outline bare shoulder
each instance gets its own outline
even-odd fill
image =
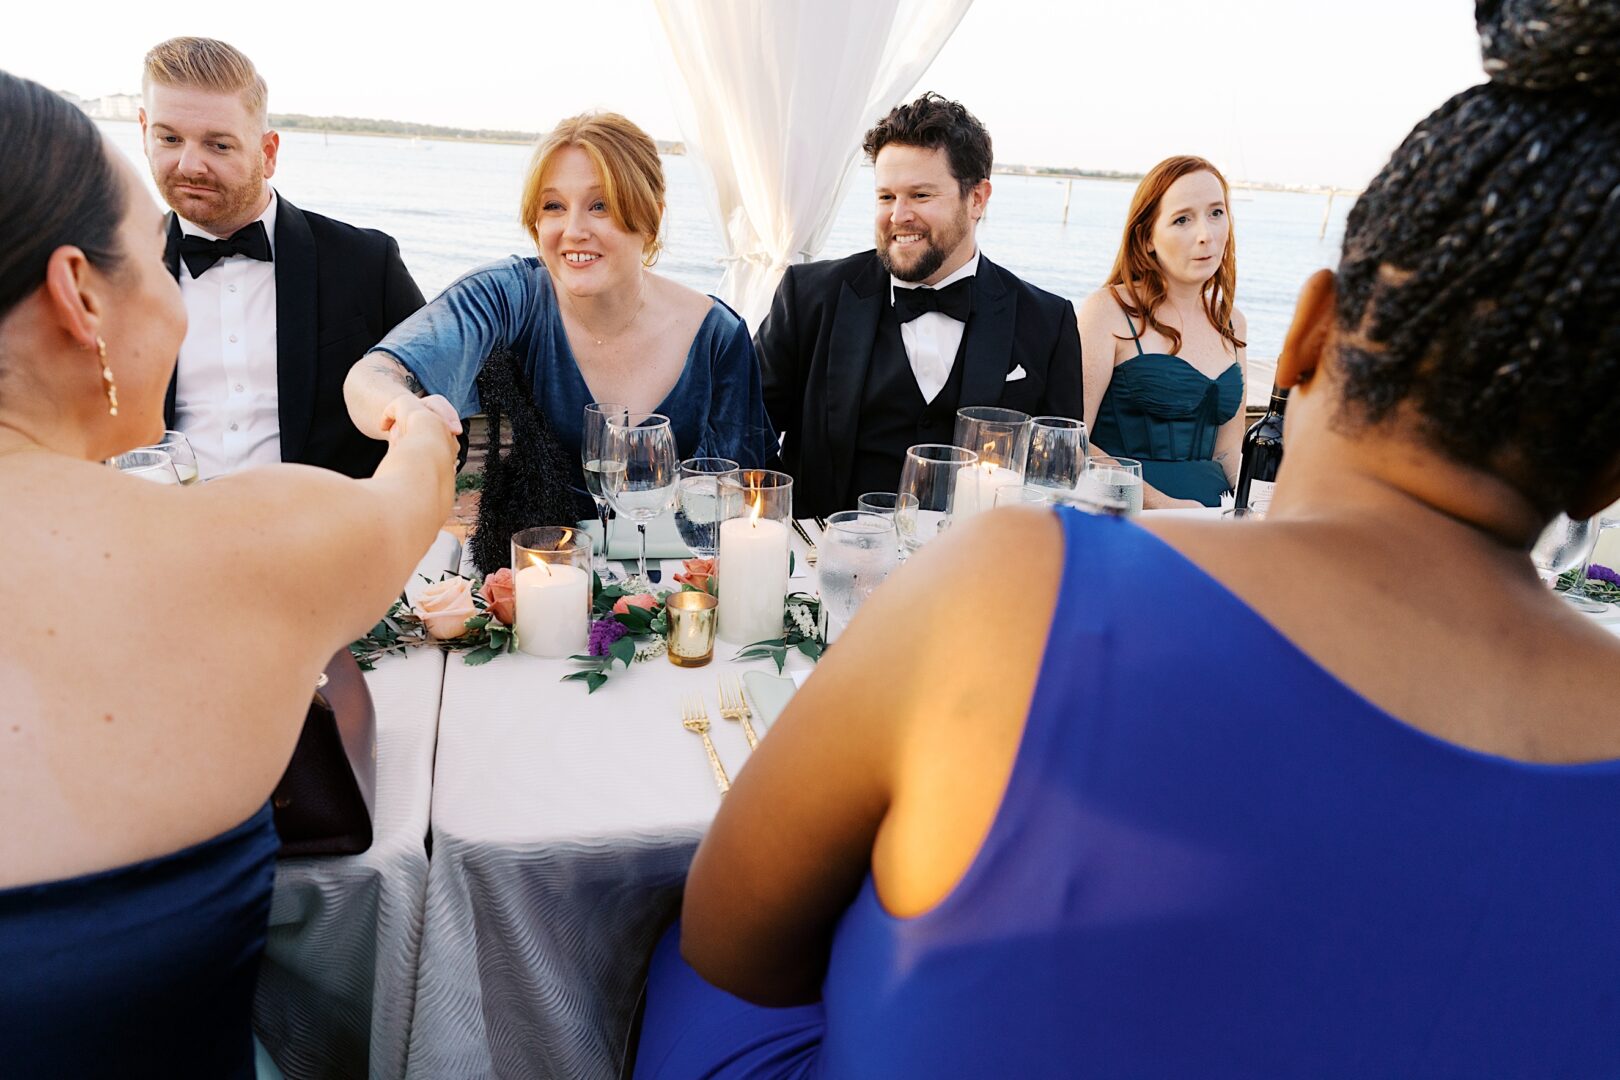
[[[1239,338],[1246,340],[1247,336],[1247,322],[1246,317],[1240,309],[1234,306],[1231,311],[1231,320],[1234,331]]]
[[[1079,310],[1082,323],[1089,318],[1117,317],[1122,310],[1117,286],[1107,286],[1093,292],[1083,300]]]

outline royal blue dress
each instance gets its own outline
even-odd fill
[[[1133,458],[1142,462],[1144,482],[1169,497],[1195,500],[1212,507],[1221,505],[1221,495],[1231,489],[1224,468],[1212,458],[1219,429],[1236,415],[1243,403],[1244,385],[1241,366],[1234,362],[1212,380],[1183,358],[1163,353],[1145,353],[1133,323],[1126,316],[1138,354],[1115,366],[1091,431],[1091,443],[1111,455]]]
[[[375,348],[400,360],[429,392],[446,397],[464,418],[481,411],[476,381],[484,360],[499,346],[516,351],[532,384],[533,398],[575,461],[572,483],[583,491],[583,479],[578,462],[585,406],[594,401],[570,348],[550,275],[537,258],[512,256],[469,272],[391,331]],[[692,340],[681,376],[655,411],[670,418],[680,457],[707,456],[735,459],[744,468],[766,467],[777,449],[777,437],[765,410],[759,364],[744,320],[717,298]]]
[[[269,805],[224,834],[169,855],[81,877],[0,891],[0,1075],[14,1080],[74,1077],[255,1077],[251,1011],[260,958],[265,945],[278,841]]]
[[[954,891],[921,917],[892,918],[867,881],[837,927],[820,1005],[778,1010],[749,1006],[706,984],[681,961],[671,935],[653,961],[637,1077],[982,1078],[986,1077],[1433,1078],[1620,1077],[1620,762],[1554,766],[1521,763],[1445,743],[1380,710],[1324,670],[1243,602],[1163,542],[1126,521],[1063,512],[1066,548],[1061,597],[1007,792],[981,849]]]

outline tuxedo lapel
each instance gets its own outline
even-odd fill
[[[180,265],[179,244],[182,233],[176,214],[171,210],[167,215],[167,225],[164,261],[169,273],[178,283],[180,276]],[[175,406],[178,372],[176,360],[176,367],[171,376],[166,393],[164,406],[165,428],[172,429],[176,428],[176,410]]]
[[[981,254],[979,267],[974,279],[973,308],[964,335],[964,369],[959,406],[996,405],[1001,399],[1013,352],[1016,308],[1016,294],[1002,281],[1002,271]]]
[[[827,449],[836,503],[843,505],[852,468],[861,404],[882,309],[887,300],[882,286],[888,281],[874,252],[869,265],[842,282],[828,341],[829,347],[825,375]]]
[[[276,290],[277,375],[281,457],[284,462],[298,462],[308,436],[312,418],[317,359],[317,253],[310,228],[303,213],[279,194],[274,243],[274,259]]]

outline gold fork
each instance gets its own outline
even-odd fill
[[[751,749],[758,748],[758,738],[750,721],[751,713],[740,680],[721,678],[718,683],[719,709],[721,716],[726,720],[740,721],[743,731]]]
[[[682,700],[682,723],[686,729],[701,737],[718,787],[722,796],[729,791],[730,783],[709,735],[710,722],[701,698]]]

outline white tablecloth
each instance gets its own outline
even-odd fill
[[[407,655],[386,657],[366,676],[377,718],[377,784],[374,809],[374,840],[370,850],[357,856],[291,858],[278,863],[266,954],[261,966],[253,1020],[261,1040],[288,1077],[353,1077],[394,1078],[403,1076],[416,984],[428,866],[426,849],[439,704],[446,658],[438,649],[416,649]],[[417,570],[434,578],[459,564],[460,548],[453,535],[442,533]]]
[[[432,810],[433,851],[408,1069],[410,1077],[612,1078],[619,1070],[630,1017],[656,936],[675,912],[688,864],[720,798],[700,739],[682,728],[678,711],[682,695],[704,695],[718,754],[732,777],[744,766],[749,750],[739,725],[718,717],[716,678],[775,668],[770,662],[730,663],[737,647],[721,642],[711,666],[681,670],[662,657],[615,672],[607,686],[590,696],[582,683],[558,681],[578,665],[518,655],[470,669],[451,657],[445,679]]]

